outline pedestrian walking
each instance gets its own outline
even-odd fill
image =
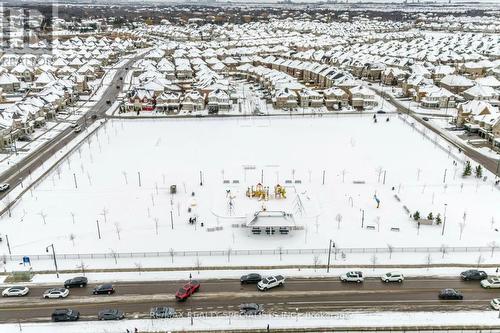
[[[268,323],[267,328],[267,332],[270,332],[270,327]]]
[[[138,329],[136,328],[134,328],[134,333],[138,333]]]

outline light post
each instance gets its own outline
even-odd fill
[[[57,278],[59,278],[58,268],[57,263],[55,251],[54,246],[53,244],[50,245],[46,247],[46,251],[48,254],[49,250],[49,247],[53,248],[52,249],[53,258],[55,267],[56,273]]]
[[[364,218],[365,216],[364,209],[361,209],[362,214],[361,221],[361,228],[365,227],[364,226]]]
[[[331,254],[332,247],[335,248],[335,242],[333,242],[330,238],[329,243],[328,256],[327,269],[327,273],[329,273],[330,266],[330,262]],[[335,260],[336,258],[336,250],[335,252]]]
[[[443,223],[442,230],[442,236],[444,235],[446,220],[446,215],[447,205],[445,202],[444,207]]]

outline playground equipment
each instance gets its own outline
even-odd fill
[[[248,187],[246,192],[246,196],[250,198],[257,198],[260,200],[269,200],[270,196],[269,191],[269,187],[265,186],[264,186],[260,183],[259,182],[256,186]],[[286,191],[285,187],[280,185],[281,184],[277,184],[274,188],[274,198],[279,199],[285,199],[286,197]]]

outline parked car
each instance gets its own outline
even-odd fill
[[[467,270],[461,273],[460,276],[462,280],[467,281],[476,280],[480,280],[487,279],[488,277],[487,273],[485,271],[481,271],[476,269],[470,269],[472,270]]]
[[[496,288],[494,289],[500,288],[500,278],[496,277],[494,278],[490,278],[482,280],[480,283],[483,288],[489,289]]]
[[[241,284],[254,284],[259,282],[262,280],[262,276],[260,274],[254,273],[250,273],[252,274],[249,274],[241,276],[240,281]]]
[[[275,276],[270,276],[262,279],[257,285],[258,289],[262,291],[265,291],[269,289],[283,285],[285,281],[285,278],[281,275],[273,275]]]
[[[152,307],[150,311],[150,317],[153,318],[173,318],[176,314],[176,312],[174,308],[168,307]]]
[[[77,311],[70,309],[55,309],[51,315],[52,321],[56,322],[61,321],[75,321],[79,319],[80,313]]]
[[[445,289],[441,290],[438,296],[439,299],[444,300],[462,300],[463,298],[463,294],[457,290],[455,289]]]
[[[430,118],[426,117],[421,118],[425,121],[429,121],[429,119]]]
[[[248,304],[242,304],[239,306],[240,314],[243,315],[259,315],[263,313],[264,309],[262,304],[250,303],[246,303]]]
[[[492,299],[490,303],[492,308],[496,310],[500,310],[500,298],[494,298],[496,299]]]
[[[10,184],[6,183],[2,183],[1,185],[0,183],[0,192],[3,192],[9,189],[10,188]]]
[[[99,285],[94,288],[93,290],[93,294],[95,295],[102,294],[106,294],[110,295],[114,293],[115,291],[112,285],[110,284],[102,284],[104,285]]]
[[[74,132],[77,133],[81,132],[82,129],[81,126],[78,126],[74,128]]]
[[[53,288],[45,291],[42,296],[46,299],[53,298],[66,298],[69,294],[69,290],[65,288]]]
[[[29,288],[24,286],[12,286],[14,287],[10,287],[3,290],[2,295],[2,296],[7,297],[20,296],[24,296],[28,294],[29,292]]]
[[[193,280],[186,284],[176,292],[175,296],[178,301],[183,301],[190,297],[192,294],[198,291],[200,287],[200,283],[197,281]]]
[[[20,141],[27,142],[32,141],[32,138],[28,135],[22,135],[17,139]]]
[[[125,316],[124,312],[121,311],[116,309],[105,309],[107,310],[103,310],[98,313],[98,320],[120,320],[124,318]]]
[[[404,277],[402,273],[398,272],[389,272],[381,276],[381,280],[386,283],[391,282],[396,282],[401,283],[404,281]]]
[[[340,280],[343,282],[353,282],[360,283],[364,281],[363,275],[362,272],[358,271],[350,271],[340,276]]]
[[[85,277],[74,277],[74,278],[66,280],[64,283],[64,287],[67,288],[78,287],[82,288],[86,286],[88,282],[88,279]]]

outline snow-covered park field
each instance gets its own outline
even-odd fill
[[[46,246],[53,243],[58,253],[91,253],[246,249],[307,249],[327,247],[331,238],[339,248],[366,247],[393,247],[488,246],[499,239],[500,217],[500,194],[489,172],[485,181],[472,177],[462,178],[464,156],[429,133],[430,140],[396,115],[379,115],[377,124],[368,116],[241,118],[221,119],[110,120],[77,149],[32,191],[26,193],[13,209],[11,218],[6,213],[1,219],[1,234],[8,234],[12,253],[17,255],[44,254]],[[264,206],[269,211],[278,210],[293,214],[296,224],[304,228],[285,235],[253,235],[249,229],[232,226],[243,222]],[[254,186],[261,181],[272,190],[277,183],[286,186],[287,198],[264,201],[245,197],[247,187]],[[445,220],[444,236],[442,225],[422,225],[419,230],[404,206],[413,214],[417,209],[423,219],[430,213]],[[0,253],[8,254],[6,241],[0,243]],[[177,185],[177,194],[170,195],[170,185]],[[192,216],[197,216],[197,224],[187,223]],[[375,197],[381,202],[378,209]]]

